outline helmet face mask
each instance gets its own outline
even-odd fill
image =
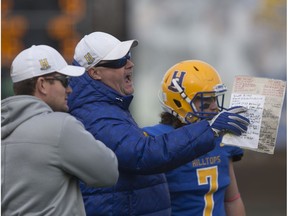
[[[225,93],[205,92],[198,92],[191,101],[190,105],[192,109],[192,110],[191,114],[196,117],[200,119],[210,119],[212,118],[224,109],[224,105]],[[216,106],[214,110],[209,111],[210,107],[212,103],[216,103]],[[198,101],[199,106],[197,108],[196,103]]]
[[[191,123],[206,118],[211,118],[223,109],[224,101],[224,95],[227,90],[216,70],[208,64],[202,61],[194,60],[190,60],[181,62],[171,67],[164,76],[162,83],[162,90],[159,96],[160,101],[164,110],[165,111],[170,113],[177,117],[182,123]]]

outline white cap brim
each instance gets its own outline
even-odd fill
[[[121,58],[127,54],[130,50],[132,48],[138,45],[138,41],[136,40],[129,40],[120,43],[105,56],[104,56],[102,60],[116,60]]]
[[[84,74],[85,70],[85,68],[84,67],[69,65],[67,65],[67,66],[59,70],[57,70],[57,72],[62,74],[65,75],[73,77],[80,76],[83,74]]]

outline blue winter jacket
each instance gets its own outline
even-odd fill
[[[112,89],[101,82],[91,79],[87,73],[79,77],[72,77],[70,84],[73,90],[69,97],[69,106],[71,114],[81,121],[88,131],[114,151],[118,159],[119,169],[119,179],[117,184],[113,187],[102,189],[86,187],[83,183],[80,184],[86,210],[87,216],[102,215],[115,215],[119,216],[140,215],[152,216],[157,215],[170,215],[171,210],[170,205],[169,192],[165,176],[162,173],[175,168],[192,160],[195,158],[208,152],[214,148],[214,138],[213,133],[207,121],[202,122],[185,126],[170,133],[155,137],[147,137],[134,121],[129,111],[129,106],[133,96],[122,96]]]

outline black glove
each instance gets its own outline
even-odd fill
[[[210,125],[216,136],[219,136],[221,132],[224,133],[228,132],[232,133],[236,135],[241,135],[242,133],[247,131],[247,126],[248,126],[250,122],[247,118],[240,115],[237,113],[242,113],[247,111],[247,108],[239,106],[235,106],[237,107],[228,108],[230,109],[223,111],[218,114],[210,121]]]

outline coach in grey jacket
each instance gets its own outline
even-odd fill
[[[113,152],[84,129],[83,125],[73,117],[68,114],[67,96],[72,90],[68,84],[68,76],[78,76],[84,74],[84,68],[67,65],[63,57],[53,48],[43,45],[31,47],[23,51],[14,59],[11,69],[11,74],[15,96],[5,99],[1,103],[1,164],[2,172],[1,185],[2,195],[1,199],[2,215],[12,216],[29,215],[62,216],[85,215],[82,197],[78,184],[78,179],[93,187],[104,187],[114,185],[119,177],[117,160]]]

